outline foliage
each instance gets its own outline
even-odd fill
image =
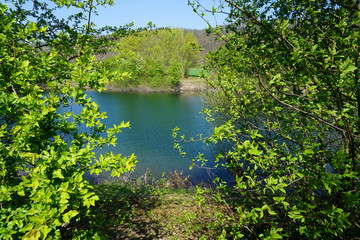
[[[203,19],[206,13],[228,12],[226,34],[218,28],[210,27],[225,43],[219,50],[210,54],[207,68],[218,71],[217,77],[208,80],[226,100],[226,104],[217,105],[204,111],[209,121],[215,121],[216,126],[211,136],[204,141],[210,143],[227,143],[227,149],[215,157],[217,161],[227,166],[234,176],[234,186],[236,205],[231,229],[223,233],[228,238],[268,239],[295,238],[320,239],[355,239],[360,235],[359,216],[360,190],[359,174],[360,142],[360,114],[359,41],[360,5],[354,1],[321,0],[317,1],[225,0],[207,11],[200,1],[188,1]],[[220,188],[229,185],[218,179]],[[225,187],[221,199],[228,194]],[[223,116],[220,122],[216,118],[219,114]]]
[[[140,179],[129,179],[125,177],[116,180],[106,181],[100,184],[94,185],[94,190],[97,196],[99,196],[99,200],[95,206],[91,206],[91,214],[84,214],[80,213],[81,218],[74,219],[67,225],[67,229],[63,235],[66,239],[90,239],[97,235],[99,239],[116,239],[121,233],[122,239],[135,233],[140,234],[146,233],[147,229],[140,225],[139,216],[149,217],[151,209],[158,204],[159,200],[155,194],[153,197],[150,186]],[[151,178],[145,174],[144,177]]]
[[[177,61],[175,61],[177,60],[173,61],[169,67],[168,72],[169,77],[171,82],[171,85],[176,86],[180,85],[179,84],[179,81],[182,76],[182,68],[181,64]]]
[[[228,213],[228,211],[220,206],[211,195],[213,188],[206,188],[192,187],[186,184],[187,178],[184,177],[181,172],[175,172],[164,174],[160,180],[156,180],[148,172],[139,178],[132,178],[124,175],[123,178],[102,183],[93,187],[100,199],[95,206],[91,206],[91,212],[94,216],[89,216],[71,221],[64,235],[66,240],[68,238],[88,239],[94,236],[111,239],[199,239],[203,236],[209,239],[214,239],[217,233],[221,234],[225,221],[217,222],[218,217]],[[202,206],[197,205],[197,199],[202,198]]]
[[[123,82],[115,82],[125,86],[136,87],[140,85],[154,87],[177,87],[179,84],[179,79],[187,75],[189,68],[197,65],[200,58],[200,51],[197,39],[190,31],[186,35],[182,29],[164,29],[153,31],[147,31],[120,39],[117,45],[117,55],[106,60],[105,64],[109,70],[121,70],[130,74]]]
[[[121,74],[108,72],[96,62],[95,55],[104,53],[114,44],[113,40],[130,32],[130,27],[95,30],[90,16],[96,11],[96,6],[111,3],[113,1],[59,1],[51,2],[25,1],[11,1],[8,7],[0,2],[0,99],[0,183],[0,239],[44,239],[60,237],[60,229],[77,216],[80,211],[86,212],[98,199],[91,186],[83,176],[84,172],[97,173],[106,170],[112,170],[112,176],[117,176],[121,173],[132,170],[136,161],[135,156],[124,157],[110,153],[96,157],[93,150],[106,144],[116,145],[116,135],[123,128],[129,127],[129,123],[123,122],[108,129],[101,121],[107,115],[99,111],[97,104],[85,96],[85,86],[101,91],[110,78],[122,78]],[[57,19],[53,12],[63,6],[74,8],[76,12],[67,19]],[[74,105],[83,107],[81,114],[75,115],[71,110]],[[111,30],[112,34],[102,34]],[[79,126],[85,130],[80,132]]]
[[[184,29],[184,33],[191,32],[196,38],[201,48],[201,64],[203,65],[205,62],[205,56],[211,51],[216,51],[222,44],[222,42],[217,38],[215,34],[210,32],[205,29],[200,30],[190,29]]]

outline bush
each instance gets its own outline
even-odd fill
[[[168,71],[168,78],[170,79],[170,83],[172,87],[176,87],[179,86],[180,82],[180,78],[182,77],[182,73],[183,71],[181,65],[178,61],[174,60],[170,65]]]
[[[216,161],[228,167],[234,177],[235,185],[231,193],[235,204],[233,221],[230,229],[226,229],[223,236],[229,238],[296,239],[356,239],[360,234],[359,218],[360,188],[360,135],[359,114],[360,92],[358,87],[360,82],[359,68],[360,44],[358,35],[359,13],[360,5],[354,1],[250,1],[227,1],[226,12],[230,12],[227,19],[226,34],[219,28],[211,28],[225,43],[219,50],[209,55],[207,68],[217,72],[217,76],[208,82],[218,90],[229,104],[217,106],[204,110],[208,120],[214,121],[215,125],[212,135],[203,141],[216,144],[226,141],[230,143],[225,151],[216,156]],[[225,201],[230,192],[225,191],[217,197]],[[228,184],[217,179],[220,187],[225,189]],[[219,6],[214,6],[213,11],[224,8],[219,0]],[[216,121],[217,115],[226,116],[220,121]],[[199,5],[195,4],[193,9],[200,11]]]
[[[94,56],[109,48],[113,42],[108,39],[112,36],[101,37],[102,30],[88,29],[85,35],[73,29],[87,29],[78,26],[79,22],[75,21],[73,26],[69,26],[64,22],[59,23],[52,13],[61,3],[55,4],[55,8],[48,7],[47,3],[34,2],[33,11],[26,11],[25,1],[15,2],[16,10],[10,10],[0,2],[0,42],[1,46],[0,51],[0,152],[0,239],[47,239],[60,238],[60,229],[65,226],[84,209],[88,210],[98,199],[92,187],[83,176],[85,171],[97,174],[102,171],[111,170],[113,177],[133,169],[136,161],[135,156],[124,157],[110,153],[96,157],[93,150],[106,144],[116,145],[116,135],[123,128],[129,127],[129,123],[121,123],[108,130],[101,121],[107,116],[99,111],[97,104],[86,97],[85,88],[89,87],[101,91],[110,78],[122,78],[121,74],[110,73],[102,68]],[[80,1],[66,1],[71,5],[89,9],[94,9],[91,3],[87,5]],[[82,107],[82,112],[78,115],[63,110],[76,105]],[[86,127],[86,131],[77,130],[80,125]],[[118,35],[124,30],[120,29]]]

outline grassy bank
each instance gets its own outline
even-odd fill
[[[68,225],[63,228],[63,238],[68,239],[76,236],[79,239],[84,239],[89,237],[101,239],[201,239],[212,239],[220,235],[224,226],[224,222],[219,222],[217,218],[225,214],[229,214],[228,209],[224,208],[224,205],[216,201],[213,195],[215,190],[212,188],[194,186],[188,183],[185,177],[175,172],[170,174],[168,178],[163,178],[158,181],[139,179],[128,181],[121,180],[102,183],[94,186],[96,192],[100,199],[95,207],[91,209],[91,217],[81,217],[73,221]]]

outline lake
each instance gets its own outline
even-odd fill
[[[138,177],[150,170],[153,176],[159,178],[163,172],[167,173],[174,170],[183,171],[184,175],[190,175],[191,181],[195,183],[212,181],[208,171],[204,169],[195,167],[191,171],[189,169],[191,162],[179,155],[178,150],[174,149],[174,140],[172,137],[172,129],[178,126],[180,129],[179,136],[185,134],[187,138],[194,137],[199,134],[203,134],[203,136],[208,136],[211,130],[210,124],[206,121],[204,115],[199,113],[203,108],[203,104],[201,96],[194,94],[164,94],[104,92],[100,93],[96,92],[87,92],[88,96],[92,98],[99,106],[102,112],[107,112],[108,118],[103,120],[103,123],[110,127],[123,121],[130,121],[131,129],[124,129],[123,132],[117,135],[118,141],[116,147],[106,147],[96,150],[97,154],[113,151],[115,153],[121,153],[123,157],[135,153],[138,161],[133,176]],[[213,166],[213,156],[216,152],[216,148],[198,141],[189,143],[182,143],[183,149],[187,154],[188,157],[195,156],[200,152],[204,153],[205,157],[209,160],[209,166]],[[104,173],[99,176],[101,178],[108,178],[110,173]],[[222,172],[218,170],[211,171],[222,176]],[[90,178],[97,178],[97,176],[93,176]]]

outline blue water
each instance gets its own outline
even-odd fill
[[[199,113],[203,108],[201,96],[193,94],[149,94],[129,93],[107,92],[100,93],[96,92],[88,92],[88,97],[91,97],[99,106],[102,112],[106,112],[108,117],[103,122],[109,127],[118,124],[122,121],[130,121],[131,129],[124,129],[122,133],[118,134],[118,143],[116,147],[106,147],[96,150],[98,154],[112,151],[115,153],[120,153],[124,156],[128,156],[133,153],[136,155],[138,162],[133,173],[134,177],[140,176],[149,170],[154,177],[159,177],[164,173],[171,171],[182,171],[184,175],[190,175],[192,182],[196,183],[201,182],[210,182],[211,178],[208,170],[195,167],[191,170],[188,170],[192,162],[180,156],[178,152],[174,147],[174,140],[172,137],[172,130],[176,126],[180,128],[179,135],[185,134],[186,138],[195,137],[199,134],[206,136],[210,134],[211,128],[209,124],[205,119],[203,115]],[[216,148],[199,142],[182,143],[183,149],[189,158],[196,156],[200,152],[204,153],[205,157],[209,160],[208,167],[213,166],[213,156],[216,152]],[[95,177],[105,178],[109,177],[109,173],[104,173],[99,176],[92,176]],[[213,170],[212,172],[218,174],[222,174],[218,171]]]

